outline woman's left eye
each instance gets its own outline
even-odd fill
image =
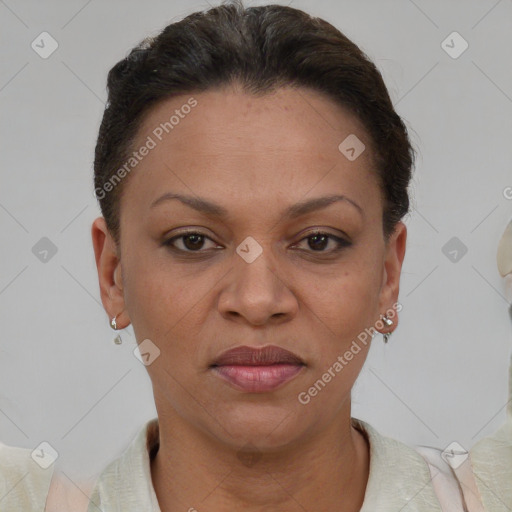
[[[299,245],[302,241],[308,241],[308,246],[311,252],[322,253],[331,253],[339,251],[346,247],[349,247],[352,243],[343,238],[324,232],[315,232],[309,234],[300,240],[299,244],[295,244],[294,247]],[[208,240],[218,247],[208,236],[198,232],[188,232],[173,237],[162,243],[174,250],[181,252],[197,252],[195,253],[206,252],[199,250],[204,248],[205,241]],[[330,250],[325,250],[328,246],[330,241],[334,241],[334,247]],[[180,241],[182,247],[178,247],[175,243]]]
[[[332,253],[337,252],[341,250],[346,247],[348,247],[353,244],[345,239],[334,235],[330,233],[322,232],[315,232],[309,234],[300,241],[308,241],[308,245],[311,249],[311,252],[322,253]],[[334,248],[330,250],[324,250],[331,240],[334,241]]]

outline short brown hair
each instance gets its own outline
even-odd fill
[[[94,174],[95,191],[101,190],[127,159],[143,118],[156,103],[176,95],[203,91],[237,82],[249,93],[257,95],[264,94],[282,86],[306,87],[324,93],[332,100],[357,116],[370,136],[375,169],[383,197],[383,230],[386,240],[409,209],[408,188],[415,156],[405,125],[395,111],[380,72],[362,50],[331,24],[297,9],[275,4],[246,8],[240,0],[229,0],[221,5],[205,11],[195,12],[181,20],[167,26],[155,37],[146,38],[109,71],[107,83],[108,97],[95,149]],[[125,180],[98,199],[109,230],[115,241],[119,242],[120,196]]]

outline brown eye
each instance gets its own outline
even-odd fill
[[[213,242],[210,238],[205,235],[201,233],[195,232],[187,232],[173,237],[163,242],[163,245],[167,246],[174,250],[184,252],[206,252],[199,250],[203,248],[206,240],[209,240]],[[181,242],[181,247],[178,247],[175,243],[179,241]]]
[[[328,245],[330,238],[329,236],[321,234],[314,234],[316,235],[309,236],[308,239],[308,246],[312,249],[316,251],[317,250],[323,251]]]
[[[313,252],[326,253],[331,253],[339,251],[346,247],[348,247],[353,244],[342,238],[329,233],[323,232],[314,232],[303,238],[301,241],[307,240],[309,250]],[[328,247],[331,240],[333,241],[334,248],[330,250],[324,250]]]

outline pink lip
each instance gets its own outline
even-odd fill
[[[211,367],[215,374],[221,377],[237,389],[250,392],[262,392],[274,390],[295,377],[305,366],[304,362],[296,355],[291,352],[276,346],[269,346],[261,348],[256,348],[241,346],[223,353]]]

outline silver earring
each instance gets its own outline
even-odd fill
[[[110,324],[111,328],[115,330],[117,330],[118,329],[116,320],[116,316],[114,316],[111,321]],[[114,342],[116,344],[122,344],[122,340],[120,335],[119,334],[115,337]]]
[[[389,326],[393,325],[394,322],[385,315],[383,317],[381,314],[381,319],[385,322],[387,326]]]
[[[381,318],[387,326],[390,326],[394,324],[394,322],[385,315],[383,317],[381,314]],[[389,337],[390,337],[392,333],[383,333],[383,339],[384,343],[388,343]]]

